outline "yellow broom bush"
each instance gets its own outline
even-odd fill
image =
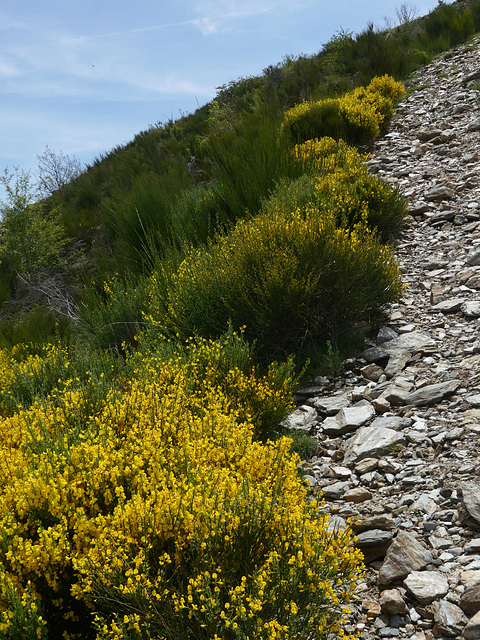
[[[402,290],[399,272],[391,250],[361,223],[351,229],[338,227],[335,214],[321,211],[312,204],[301,211],[285,211],[279,208],[238,223],[231,233],[221,237],[207,250],[195,250],[183,262],[172,278],[165,302],[163,289],[156,284],[156,276],[152,277],[151,303],[148,322],[170,327],[171,332],[186,337],[197,334],[209,337],[221,335],[231,323],[234,328],[244,326],[247,339],[255,340],[258,348],[262,354],[292,353],[308,340],[325,339],[330,333],[367,318],[379,307],[398,298]]]
[[[403,86],[388,75],[374,78],[367,87],[360,87],[340,97],[302,103],[286,111],[284,116],[283,131],[288,132],[297,143],[311,139],[326,136],[330,136],[336,139],[343,139],[352,144],[362,144],[377,136],[387,125],[394,112],[393,104],[404,92]]]
[[[238,405],[217,385],[215,370],[218,357],[214,343],[202,341],[188,347],[193,365],[187,366],[183,354],[161,362],[155,356],[136,354],[130,364],[136,374],[123,390],[112,390],[100,410],[93,411],[73,433],[69,414],[76,411],[81,398],[69,384],[50,401],[37,402],[0,421],[2,437],[2,480],[0,484],[0,638],[125,640],[138,639],[252,640],[324,638],[330,633],[341,633],[342,608],[349,600],[361,571],[361,562],[350,532],[330,532],[314,501],[307,503],[305,490],[295,468],[299,459],[290,453],[289,438],[263,444],[254,440],[246,395]],[[277,403],[284,403],[287,389],[277,394]],[[204,376],[207,361],[212,362],[210,375]],[[196,367],[202,380],[194,380]]]

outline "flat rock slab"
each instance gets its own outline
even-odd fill
[[[432,608],[437,629],[440,633],[450,637],[458,637],[462,632],[468,622],[468,618],[464,614],[460,607],[447,600],[441,600],[435,603]]]
[[[466,301],[462,306],[462,311],[466,317],[480,317],[480,301]]]
[[[355,544],[362,552],[364,556],[364,562],[368,563],[379,558],[384,557],[387,550],[391,543],[394,534],[390,531],[375,529],[362,532],[357,535],[357,539]]]
[[[476,394],[471,396],[466,397],[466,401],[474,407],[479,408],[480,406],[480,394]]]
[[[461,298],[453,298],[445,300],[438,303],[431,307],[431,311],[434,312],[453,313],[460,310],[462,306],[465,302],[465,299]]]
[[[375,416],[375,410],[370,403],[359,406],[348,407],[341,409],[337,416],[337,420],[340,426],[348,428],[349,430],[357,428],[362,426],[372,418]]]
[[[379,457],[390,451],[397,445],[405,444],[405,435],[389,428],[365,426],[360,428],[355,434],[349,443],[344,458],[344,463],[346,466],[355,464],[364,458],[373,457]]]
[[[368,363],[377,362],[388,358],[389,360],[385,370],[387,377],[392,377],[404,367],[410,356],[414,351],[435,346],[435,342],[430,335],[424,332],[413,332],[403,334],[378,346],[372,347],[364,351],[361,355]]]
[[[344,494],[349,488],[349,481],[341,482],[343,481],[339,481],[332,484],[322,488],[323,497],[329,500],[337,500],[342,498]]]
[[[384,562],[378,574],[378,581],[379,585],[387,585],[397,580],[406,578],[411,572],[421,569],[429,563],[432,559],[432,554],[420,544],[416,538],[411,533],[405,532],[400,532],[395,539],[389,548]]]
[[[375,428],[380,427],[392,429],[397,431],[405,427],[410,426],[411,420],[404,418],[400,416],[382,416],[377,418],[372,422],[371,427]]]
[[[401,580],[407,577],[410,572],[421,569],[432,560],[432,554],[420,544],[413,534],[401,530],[388,549],[387,554],[378,574],[378,584],[383,585],[390,584],[396,580]]]
[[[304,431],[309,432],[317,419],[317,413],[315,409],[307,405],[302,405],[290,414],[286,419],[282,421],[281,426],[288,429]]]
[[[456,380],[428,385],[408,395],[405,400],[405,404],[416,406],[425,406],[435,404],[454,393],[460,387],[460,381]]]
[[[438,572],[434,571],[413,571],[404,579],[404,585],[407,589],[417,600],[420,604],[427,605],[447,594],[449,589],[448,581],[446,577]]]
[[[332,396],[326,397],[312,399],[311,403],[316,409],[327,416],[333,416],[337,414],[340,410],[350,405],[350,401],[343,396]]]
[[[461,483],[461,487],[463,496],[463,501],[468,512],[471,517],[480,523],[480,483],[470,481]]]

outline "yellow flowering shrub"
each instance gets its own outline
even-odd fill
[[[313,139],[294,147],[294,156],[309,177],[312,187],[311,200],[320,210],[330,212],[335,216],[338,226],[351,228],[362,221],[379,234],[382,240],[386,241],[402,228],[408,209],[407,201],[398,190],[368,172],[366,162],[368,155],[362,154],[341,140],[337,142],[330,137]]]
[[[388,75],[374,78],[367,87],[360,87],[340,97],[302,103],[286,111],[284,116],[283,130],[288,131],[296,142],[301,142],[309,139],[330,136],[336,139],[342,139],[355,144],[364,143],[378,135],[387,125],[394,112],[393,104],[404,92],[403,86]]]
[[[230,322],[235,329],[244,325],[246,338],[255,340],[260,353],[269,354],[279,352],[290,353],[309,340],[327,338],[330,332],[366,318],[378,307],[398,298],[402,290],[398,268],[390,248],[381,245],[377,237],[361,224],[351,229],[337,227],[335,213],[321,211],[312,205],[301,211],[285,211],[279,208],[238,223],[230,234],[218,238],[218,242],[207,250],[192,251],[173,275],[166,303],[161,288],[157,290],[155,276],[152,280],[151,303],[148,321],[171,329],[184,337],[197,334],[210,337],[223,334]]]
[[[136,373],[121,390],[113,388],[99,408],[84,416],[81,427],[72,432],[70,413],[75,412],[81,397],[67,385],[50,401],[35,404],[1,420],[3,462],[12,456],[0,485],[0,637],[13,640],[18,638],[166,639],[264,639],[323,638],[341,627],[342,606],[348,601],[361,571],[361,560],[350,531],[329,532],[327,518],[320,516],[316,502],[306,502],[306,491],[296,471],[297,457],[291,454],[289,438],[265,443],[256,442],[246,395],[236,404],[218,377],[221,356],[212,343],[201,341],[188,345],[189,359],[179,353],[164,361],[151,354],[135,354],[128,365]],[[286,389],[270,395],[269,403],[285,403]],[[233,373],[234,383],[249,384],[247,374]],[[266,379],[257,396],[268,395]]]

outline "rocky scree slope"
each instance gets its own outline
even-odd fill
[[[359,358],[346,361],[343,375],[334,382],[318,377],[316,386],[298,391],[298,408],[285,421],[286,426],[318,435],[318,455],[301,464],[313,494],[323,492],[326,510],[332,514],[330,527],[342,527],[351,518],[367,563],[367,572],[352,605],[348,630],[360,632],[360,638],[408,638],[415,640],[460,637],[480,640],[480,134],[480,35],[467,44],[444,54],[415,74],[408,85],[415,89],[400,107],[388,133],[374,143],[369,170],[401,189],[409,199],[411,217],[396,245],[407,290],[403,301],[390,307],[388,326],[381,327],[376,340]]]

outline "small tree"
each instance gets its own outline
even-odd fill
[[[71,158],[62,152],[56,153],[47,144],[45,150],[42,154],[37,155],[38,165],[38,188],[39,192],[42,197],[47,197],[62,189],[81,174],[84,168],[78,159],[74,156]]]
[[[31,183],[30,174],[23,171],[16,167],[13,172],[6,169],[0,179],[0,183],[5,189],[7,196],[7,200],[0,203],[0,260],[18,275],[31,277],[35,273],[50,268],[58,263],[62,250],[66,243],[65,233],[53,214],[45,215],[41,204],[35,202],[35,190]]]

